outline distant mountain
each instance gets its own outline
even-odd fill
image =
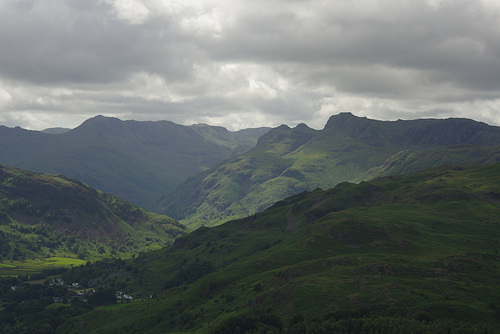
[[[193,228],[202,225],[212,225],[261,211],[279,200],[302,191],[318,188],[329,188],[340,182],[358,179],[371,168],[382,165],[390,157],[402,151],[410,151],[415,152],[465,144],[470,145],[470,156],[481,152],[473,152],[477,146],[500,145],[500,128],[467,119],[426,119],[406,121],[380,121],[357,117],[349,113],[343,113],[330,118],[323,130],[313,130],[302,123],[293,129],[283,125],[270,131],[259,139],[256,147],[211,169],[188,180],[158,202],[156,211],[172,216]],[[486,148],[480,151],[487,155],[479,159],[473,159],[468,163],[495,162],[493,155],[498,154]],[[445,163],[464,163],[466,159],[458,161],[450,156]],[[428,164],[422,163],[420,169],[434,165],[435,161],[428,160]]]
[[[56,175],[41,174],[25,170],[0,165],[0,259],[20,260],[26,258],[53,256],[77,256],[83,259],[114,255],[127,255],[157,248],[170,244],[177,237],[185,233],[185,228],[169,217],[155,214],[140,208],[108,193],[96,190],[76,180],[60,174]]]
[[[48,128],[41,131],[42,133],[53,134],[59,134],[67,132],[71,130],[70,128],[54,127],[56,128]]]
[[[115,281],[128,282],[120,288],[135,296],[156,296],[151,299],[104,311],[98,310],[70,320],[57,329],[62,333],[137,332],[144,333],[438,333],[497,333],[499,329],[500,272],[498,266],[500,246],[500,164],[485,166],[443,166],[408,175],[396,175],[358,184],[342,183],[329,190],[316,190],[289,197],[258,214],[211,228],[201,228],[176,240],[174,245],[138,257],[125,265],[106,262],[74,269],[63,276],[66,281],[81,281],[89,287],[101,277],[103,283],[113,286]]]
[[[129,121],[122,121],[116,118],[97,116],[86,121],[78,127],[67,132],[54,135],[41,132],[0,126],[0,163],[44,173],[61,173],[82,181],[95,188],[106,191],[146,208],[151,208],[156,200],[170,191],[186,179],[254,146],[258,138],[270,129],[264,128],[231,132],[221,127],[212,127],[205,125],[182,126],[168,121],[147,122]]]

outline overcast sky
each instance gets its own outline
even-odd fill
[[[136,120],[169,120],[181,124],[205,123],[224,126],[231,130],[250,127],[305,124],[322,129],[329,116],[343,112],[384,120],[427,118],[465,117],[500,126],[500,0],[203,0],[0,0],[0,124],[35,129],[54,127],[73,127],[98,114]]]

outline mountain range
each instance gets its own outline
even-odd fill
[[[152,208],[157,200],[172,190],[185,179],[211,167],[254,146],[258,138],[270,129],[266,128],[250,129],[232,132],[220,127],[215,127],[202,124],[183,126],[167,121],[148,122],[130,121],[122,121],[116,118],[97,116],[86,121],[75,129],[53,129],[43,132],[0,126],[0,163],[11,166],[44,173],[63,174],[77,179],[93,187],[110,193],[145,208]]]
[[[500,128],[467,119],[425,119],[406,121],[381,121],[358,117],[348,113],[342,113],[331,117],[322,130],[314,130],[302,123],[293,128],[284,125],[273,129],[261,137],[255,147],[187,180],[159,201],[155,210],[173,217],[190,227],[211,226],[259,212],[285,197],[318,188],[328,189],[341,182],[366,180],[382,175],[420,170],[445,163],[463,164],[500,162]]]
[[[49,129],[43,132],[12,128],[0,127],[0,163],[44,173],[63,174],[77,179],[97,189],[103,190],[145,208],[174,218],[192,229],[202,226],[211,226],[259,212],[285,197],[317,188],[327,189],[343,181],[359,182],[383,175],[412,172],[443,164],[494,163],[499,161],[500,131],[498,127],[467,119],[424,119],[405,121],[379,121],[355,116],[349,113],[341,113],[330,118],[323,129],[315,130],[304,124],[291,128],[285,125],[272,129],[267,128],[249,129],[231,132],[223,128],[201,124],[185,126],[166,121],[150,122],[124,121],[114,118],[96,116],[74,129]]]
[[[168,216],[155,214],[59,172],[41,173],[0,165],[0,274],[27,274],[23,277],[0,278],[0,332],[93,333],[135,332],[146,333],[405,333],[496,333],[500,328],[500,255],[500,128],[466,119],[380,122],[346,113],[332,116],[322,131],[304,125],[234,132],[198,124],[187,128],[170,122],[135,122],[97,116],[75,129],[41,132],[0,127],[1,159],[59,169],[63,167],[108,185],[150,203],[160,194],[169,194],[156,203],[156,209],[183,220],[193,232]],[[52,259],[60,257],[89,259],[95,262],[71,263],[72,269],[48,271],[27,267],[26,262],[35,257]],[[135,300],[107,306],[125,295]],[[73,289],[60,282],[78,282]]]

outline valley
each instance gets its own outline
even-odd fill
[[[397,121],[377,121],[345,113],[332,116],[322,131],[303,125],[234,132],[204,125],[185,127],[169,123],[123,121],[97,116],[76,129],[33,134],[21,129],[0,129],[0,135],[10,144],[24,136],[31,145],[0,145],[0,156],[0,204],[0,332],[5,333],[363,333],[497,333],[500,329],[500,128],[465,119]],[[143,185],[156,214],[111,193],[93,188],[87,181],[65,175],[56,168],[68,164],[77,144],[81,148],[72,168],[90,179],[104,178],[127,193],[147,175],[159,190]],[[156,143],[160,132],[175,130],[180,139],[187,130],[193,137],[191,144],[172,143],[171,150],[179,150],[162,172],[174,177],[178,185],[165,186],[155,173],[145,173],[143,157],[166,154],[165,147],[174,137]],[[49,161],[57,171],[44,173],[8,166],[14,157],[20,164],[46,166]],[[132,166],[119,159],[130,138],[141,143],[126,159]],[[65,135],[65,149],[49,155],[48,147]],[[189,165],[180,177],[172,166]],[[133,177],[125,171],[131,166],[138,173]],[[204,159],[217,150],[210,163]],[[130,177],[131,183],[118,181]]]

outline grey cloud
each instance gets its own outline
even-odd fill
[[[73,1],[48,0],[43,2],[23,0],[4,4],[0,13],[0,74],[11,79],[47,84],[68,83],[104,83],[123,80],[136,71],[148,71],[160,73],[171,78],[182,77],[186,75],[178,63],[185,53],[193,53],[191,48],[175,41],[175,36],[170,40],[168,24],[165,19],[161,23],[153,21],[146,25],[133,26],[111,16],[111,8],[102,1],[88,1],[85,8],[81,3],[76,9]]]
[[[419,77],[430,79],[436,83],[448,82],[474,90],[487,90],[494,94],[500,87],[500,32],[498,28],[500,13],[492,10],[479,1],[464,1],[446,2],[437,10],[432,10],[421,1],[407,2],[392,2],[393,8],[379,8],[372,14],[350,16],[346,13],[336,12],[335,2],[329,2],[318,15],[316,24],[303,21],[292,13],[262,17],[258,11],[254,16],[244,17],[236,28],[229,31],[225,39],[206,42],[206,47],[215,57],[233,61],[243,59],[270,63],[296,75],[298,80],[305,77],[312,85],[315,78],[310,73],[318,73],[318,81],[325,82],[325,67],[329,76],[328,82],[339,90],[366,93],[366,81],[356,72],[384,67],[395,70],[405,69],[424,72]],[[345,73],[352,69],[352,76],[345,86],[345,75],[335,76],[336,72]],[[383,87],[372,84],[374,94],[378,94]],[[387,94],[394,94],[394,85],[387,85]],[[381,71],[381,81],[388,80]],[[410,87],[406,94],[411,94],[414,87]]]
[[[181,123],[213,120],[234,128],[250,124],[255,125],[313,123],[318,127],[332,112],[347,111],[375,118],[413,118],[420,115],[442,117],[466,114],[465,107],[475,107],[468,117],[498,122],[500,90],[500,6],[493,1],[480,0],[432,1],[328,1],[287,1],[281,0],[245,2],[222,0],[196,2],[144,0],[139,2],[129,1],[132,7],[123,9],[122,4],[113,0],[66,1],[62,0],[20,0],[0,2],[0,112],[11,123],[18,119],[21,124],[50,123],[50,118],[76,123],[95,114],[105,114],[132,119],[166,119]],[[134,12],[134,2],[139,10]]]

